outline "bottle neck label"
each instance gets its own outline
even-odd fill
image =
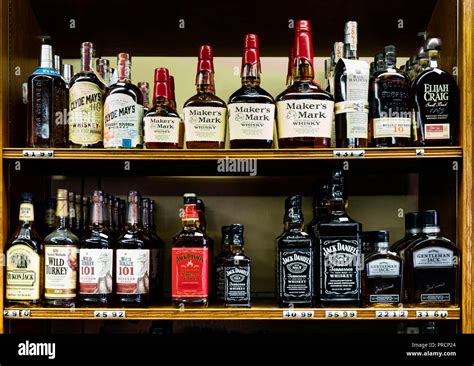
[[[275,119],[275,105],[268,103],[233,103],[228,105],[228,113],[230,140],[273,140],[273,136]]]
[[[150,249],[116,249],[116,294],[145,294],[149,293],[150,256]]]
[[[40,289],[41,280],[40,257],[38,253],[28,246],[24,244],[17,244],[8,248],[6,255],[6,300],[16,300],[33,301],[41,299]]]
[[[152,116],[147,116],[143,118],[144,140],[145,143],[167,143],[178,144],[180,141],[180,133],[181,119],[178,117]]]
[[[82,294],[112,294],[113,270],[113,249],[80,249],[79,254],[79,292]]]
[[[227,109],[220,107],[185,107],[184,111],[185,133],[187,142],[196,141],[221,142],[225,142],[226,119]]]
[[[172,297],[177,298],[204,298],[209,296],[209,286],[208,282],[209,276],[209,248],[172,248]]]
[[[19,215],[19,221],[22,222],[34,222],[34,207],[32,203],[22,203],[20,204]]]

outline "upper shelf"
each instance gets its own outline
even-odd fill
[[[216,0],[190,2],[145,0],[131,6],[130,1],[122,0],[106,1],[84,0],[47,0],[37,1],[29,0],[42,32],[51,36],[57,52],[67,58],[78,58],[80,43],[84,41],[96,42],[98,55],[114,55],[120,52],[128,52],[135,56],[195,56],[200,44],[214,45],[216,56],[240,56],[244,33],[257,33],[260,38],[262,56],[287,56],[293,37],[293,29],[289,28],[290,20],[307,19],[312,21],[316,56],[328,55],[334,41],[342,41],[344,22],[354,20],[359,22],[360,56],[372,56],[388,44],[396,44],[400,55],[410,56],[420,44],[416,34],[427,29],[437,0],[400,0],[383,7],[378,0],[359,0],[348,3],[344,0],[300,0],[297,7],[293,2],[280,2],[277,7],[272,0],[253,1],[250,5],[239,2],[224,2]],[[453,26],[457,20],[451,19]]]

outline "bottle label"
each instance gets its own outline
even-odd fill
[[[389,117],[385,118],[374,118],[374,138],[394,138],[398,137],[405,138],[410,138],[411,134],[412,122],[410,118],[396,118]]]
[[[104,106],[104,148],[133,148],[143,144],[142,125],[144,110],[143,106],[139,104],[129,95],[119,93],[115,93],[108,96],[105,101]]]
[[[314,291],[314,274],[313,249],[284,249],[279,251],[278,263],[280,276],[280,284],[279,284],[281,296],[287,298],[293,298],[297,300],[300,298],[306,300],[313,297]]]
[[[216,107],[184,107],[184,114],[186,141],[199,141],[222,142],[225,140],[226,121],[226,108]]]
[[[346,68],[346,101],[335,104],[335,113],[339,114],[343,113],[346,114],[347,138],[357,138],[368,139],[368,116],[369,108],[368,101],[369,79],[369,66],[366,62],[357,60],[341,59]]]
[[[450,125],[448,124],[425,124],[424,128],[425,130],[424,138],[427,140],[450,139]]]
[[[358,240],[341,239],[339,240],[321,238],[321,268],[322,275],[321,278],[321,293],[327,295],[353,295],[358,296],[360,291],[360,270],[361,266],[360,261],[360,251],[361,245]]]
[[[79,290],[81,294],[112,294],[113,270],[113,253],[112,249],[80,249],[79,254]]]
[[[376,259],[367,263],[367,277],[397,277],[401,275],[401,267],[399,262],[395,260],[391,259]]]
[[[45,298],[50,299],[59,299],[76,298],[77,269],[78,267],[78,252],[77,247],[73,246],[49,245],[45,245]]]
[[[275,117],[275,107],[273,104],[259,103],[234,103],[228,105],[228,113],[230,140],[273,140],[274,125]]]
[[[91,82],[79,82],[72,85],[70,89],[70,95],[69,99],[70,103],[69,116],[69,138],[73,143],[82,145],[91,144],[95,144],[103,140],[103,106],[102,102],[103,92],[101,88],[96,84]]]
[[[250,302],[250,266],[225,266],[225,301],[230,303],[235,302]]]
[[[441,293],[439,294],[420,294],[421,302],[450,302],[451,300],[451,295],[448,293]]]
[[[219,300],[224,300],[225,296],[225,269],[224,265],[220,264],[219,264],[217,265],[216,266],[216,295]]]
[[[172,297],[208,297],[209,293],[208,288],[209,252],[208,248],[172,248]]]
[[[315,100],[309,99],[307,100],[296,100],[280,101],[276,103],[277,108],[278,132],[279,138],[315,137],[324,138],[331,138],[332,123],[334,112],[334,102],[325,100]]]
[[[45,223],[50,226],[55,226],[56,220],[55,210],[53,209],[49,209],[45,210]]]
[[[116,294],[145,294],[149,293],[150,261],[150,249],[116,249]]]
[[[400,301],[400,296],[396,294],[392,294],[384,295],[386,294],[382,294],[378,295],[370,295],[369,298],[369,302],[372,303],[399,303]]]
[[[39,300],[41,296],[40,291],[41,277],[40,262],[40,255],[31,248],[25,244],[15,244],[7,250],[6,277],[6,300]]]
[[[20,204],[19,215],[19,221],[21,222],[26,221],[30,222],[34,222],[34,208],[33,204],[29,203],[22,203]]]
[[[179,134],[181,119],[177,117],[151,116],[153,117],[144,117],[143,121],[144,125],[144,143],[171,143],[175,144],[179,143]]]
[[[452,250],[441,247],[434,246],[421,249],[413,252],[413,264],[415,268],[426,268],[453,267],[455,263],[455,258],[454,254]]]

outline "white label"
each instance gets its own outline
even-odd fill
[[[184,107],[184,113],[185,129],[186,141],[199,141],[222,142],[225,140],[226,123],[226,108],[216,107]]]
[[[432,311],[416,311],[416,318],[447,318],[448,316],[448,311],[444,310],[434,310]]]
[[[273,138],[274,123],[275,117],[275,107],[273,104],[257,103],[235,103],[228,106],[228,113],[230,140],[236,140],[240,139],[249,140],[272,140]]]
[[[336,158],[361,158],[365,157],[365,150],[358,150],[353,149],[349,150],[333,150],[333,157]]]
[[[40,300],[42,290],[40,285],[42,281],[41,276],[40,264],[41,262],[39,254],[26,244],[17,243],[9,248],[6,254],[6,290],[5,292],[7,300]],[[31,205],[23,203],[21,207],[25,205]]]
[[[94,318],[113,319],[121,319],[126,318],[126,312],[124,311],[94,311]]]
[[[115,93],[108,96],[105,101],[104,106],[104,148],[134,148],[143,143],[142,128],[142,123],[144,110],[143,106],[137,103],[131,96],[119,93]]]
[[[375,317],[378,318],[386,319],[403,318],[408,318],[408,311],[404,310],[398,311],[389,311],[381,310],[379,311],[375,311]]]
[[[279,138],[311,137],[330,138],[331,136],[332,124],[334,112],[334,102],[323,100],[313,100],[298,100],[280,101],[276,103],[278,118],[278,130]]]
[[[448,139],[450,138],[450,125],[448,124],[427,124],[424,126],[425,132],[425,139],[427,140]]]
[[[376,259],[367,263],[367,277],[395,277],[401,275],[401,267],[399,262],[395,260],[391,259]]]
[[[454,258],[455,258],[453,251],[442,247],[436,247],[434,246],[421,249],[413,252],[413,261],[414,267],[418,268],[445,267],[452,267],[455,262]]]
[[[172,117],[154,116],[149,117],[144,117],[143,121],[144,125],[144,143],[171,143],[175,144],[179,143],[179,131],[181,120],[179,117]]]
[[[116,252],[116,294],[144,294],[149,293],[150,261],[150,250],[146,249],[117,249]]]
[[[23,157],[34,158],[50,158],[54,157],[54,151],[52,150],[24,150],[22,151],[22,155]]]
[[[383,118],[374,118],[374,138],[390,138],[394,137],[411,138],[411,118],[391,118],[385,117]]]
[[[415,153],[417,157],[418,156],[424,156],[425,154],[425,150],[423,149],[416,149]]]
[[[76,287],[78,260],[77,256],[78,252],[77,247],[73,246],[45,245],[45,298],[52,299],[76,298]]]
[[[328,318],[332,318],[336,319],[343,318],[357,318],[357,311],[331,311],[329,310],[325,312],[325,317]]]
[[[108,294],[112,293],[113,271],[113,253],[112,249],[80,249],[79,254],[79,288],[81,294]]]
[[[288,319],[310,319],[314,318],[314,311],[294,310],[284,310],[282,314],[283,318]]]

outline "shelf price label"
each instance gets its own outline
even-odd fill
[[[435,310],[431,311],[416,311],[416,318],[426,318],[443,319],[448,317],[448,311],[446,310]]]
[[[23,150],[22,155],[23,157],[34,158],[53,158],[54,156],[54,151],[52,150]]]
[[[417,157],[418,156],[421,157],[425,156],[425,150],[423,149],[416,149],[415,153]]]
[[[5,318],[15,318],[26,317],[30,317],[31,313],[32,312],[28,309],[23,310],[15,309],[5,309],[3,314]]]
[[[365,156],[365,150],[359,149],[352,149],[348,150],[333,150],[333,157],[336,158],[364,158]]]
[[[325,317],[331,319],[348,319],[357,318],[357,311],[352,311],[354,310],[348,311],[336,311],[328,310],[326,311],[325,312]]]
[[[314,311],[294,310],[284,310],[282,316],[283,314],[283,318],[288,319],[310,319],[314,318]]]
[[[381,311],[375,311],[375,317],[377,318],[388,319],[407,318],[408,318],[408,312],[407,310],[387,311],[379,310]]]
[[[124,311],[94,311],[94,318],[109,319],[125,319],[126,317],[126,312]]]

